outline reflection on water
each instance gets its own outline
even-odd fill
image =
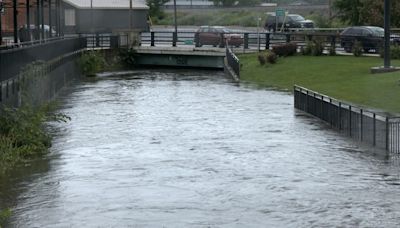
[[[104,77],[77,85],[62,98],[62,110],[73,119],[69,124],[52,124],[57,131],[51,154],[42,171],[32,170],[30,177],[10,177],[0,189],[0,202],[13,206],[12,225],[18,227],[258,227],[354,227],[398,227],[400,214],[400,184],[398,159],[377,155],[326,128],[324,124],[293,109],[293,98],[289,94],[233,84],[219,72],[153,71],[138,71],[129,76]]]

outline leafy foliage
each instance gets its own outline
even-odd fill
[[[105,57],[104,57],[102,52],[98,51],[90,51],[83,53],[78,62],[83,74],[90,76],[94,75],[99,72],[100,72],[104,69],[105,65]]]
[[[391,46],[390,55],[391,53],[391,58],[394,59],[400,59],[400,46],[396,44],[396,45]]]
[[[138,55],[135,49],[130,48],[132,49],[121,49],[119,53],[119,56],[121,61],[126,67],[131,68],[135,66],[137,62],[137,59]]]
[[[43,105],[37,108],[25,104],[19,108],[11,108],[3,107],[1,111],[0,120],[0,173],[4,172],[9,168],[19,162],[39,156],[47,152],[47,150],[51,145],[51,137],[46,131],[44,125],[45,122],[50,121],[65,122],[69,120],[70,118],[63,114],[53,112],[55,106],[52,104]]]
[[[264,66],[268,61],[269,64],[273,64],[277,63],[278,57],[274,52],[268,50],[266,51],[260,52],[257,57],[260,64],[260,65]]]
[[[334,6],[337,10],[339,14],[338,15],[341,20],[346,23],[350,23],[352,25],[366,25],[383,26],[384,3],[384,0],[335,0]],[[400,1],[391,0],[391,20],[392,26],[400,26]]]
[[[296,54],[297,52],[297,47],[296,43],[287,43],[283,44],[275,45],[272,47],[272,52],[273,52],[278,56],[283,57],[292,56]]]
[[[3,209],[5,210],[1,210],[0,213],[0,228],[4,225],[11,215],[12,213],[10,209]]]
[[[324,44],[322,40],[321,40],[313,39],[315,40],[307,41],[305,47],[301,49],[301,54],[304,55],[321,56],[323,53],[324,48]]]
[[[149,7],[149,16],[152,18],[153,22],[157,23],[157,21],[164,18],[165,17],[165,13],[163,12],[162,7],[164,4],[168,2],[168,0],[146,0],[146,2]]]
[[[361,42],[359,41],[355,41],[352,49],[352,52],[354,56],[358,57],[362,56],[363,52],[363,46]]]

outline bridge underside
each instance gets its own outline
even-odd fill
[[[209,50],[201,50],[180,48],[162,47],[152,47],[154,48],[146,47],[140,47],[136,50],[140,57],[137,60],[137,64],[142,65],[181,67],[209,68],[224,69],[224,64],[225,52],[217,49]]]

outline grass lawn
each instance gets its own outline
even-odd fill
[[[353,103],[368,108],[372,108],[394,113],[400,113],[400,72],[389,73],[385,74],[370,74],[370,68],[374,66],[379,66],[383,65],[383,59],[376,57],[331,56],[322,56],[318,57],[310,56],[296,56],[279,59],[277,64],[261,66],[257,59],[257,54],[244,54],[239,56],[242,65],[241,74],[241,80],[257,84],[261,86],[270,87],[287,90],[292,90],[294,84],[296,84],[337,99]],[[393,61],[391,65],[400,66],[400,60]]]

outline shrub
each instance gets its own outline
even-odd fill
[[[277,62],[278,58],[278,56],[273,52],[268,52],[267,55],[267,59],[268,63],[273,64],[275,64]]]
[[[258,60],[260,64],[261,66],[262,64],[262,66],[266,64],[267,59],[265,54],[262,52],[258,54]]]
[[[119,58],[120,56],[121,61],[125,66],[129,68],[133,68],[136,65],[137,61],[138,54],[137,54],[136,50],[135,50],[131,48],[129,49],[121,49],[119,53]]]
[[[308,41],[307,40],[306,45],[305,47],[302,47],[301,52],[302,55],[311,55],[312,51],[314,45],[312,41]]]
[[[352,52],[355,57],[359,57],[362,56],[363,52],[363,47],[361,42],[360,41],[356,41],[356,43],[355,41],[352,49]]]
[[[337,52],[336,54],[336,48],[334,46],[330,46],[329,49],[329,55],[332,56],[336,56]]]
[[[88,51],[82,55],[78,61],[78,63],[82,71],[82,73],[88,76],[92,76],[99,72],[101,72],[104,68],[105,64],[105,60],[103,55],[104,54],[98,51]]]
[[[400,47],[397,43],[396,45],[391,46],[390,51],[392,60],[393,59],[400,59]]]
[[[274,52],[277,56],[281,56],[285,57],[295,55],[297,52],[297,44],[295,43],[285,43],[287,44],[282,44],[273,46],[272,48],[272,52]]]
[[[316,56],[321,56],[323,53],[324,48],[324,44],[323,40],[313,40],[313,43],[311,51],[311,55]]]

